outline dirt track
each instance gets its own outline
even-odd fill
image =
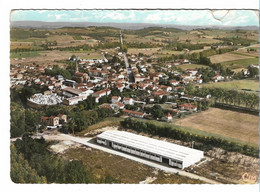
[[[182,176],[188,177],[194,179],[198,179],[207,183],[216,184],[218,184],[219,183],[215,181],[198,175],[186,172],[182,170],[164,166],[154,162],[136,157],[128,154],[117,151],[114,150],[91,142],[92,138],[84,138],[76,137],[69,135],[62,134],[58,134],[56,135],[44,135],[44,138],[47,140],[62,140],[71,141],[82,144],[89,147],[96,149],[101,150],[105,152],[120,156],[131,160],[136,161],[143,164],[162,170],[166,172],[173,173],[177,173]]]

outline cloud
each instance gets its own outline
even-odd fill
[[[61,18],[68,15],[66,14],[55,14],[56,21],[57,20],[63,19]]]
[[[148,14],[144,20],[147,22],[147,21],[150,22],[161,21],[162,19],[162,13],[159,12],[157,13]]]
[[[11,20],[23,20],[25,17],[25,12],[22,10],[15,10],[11,12]]]
[[[69,11],[55,10],[16,10],[11,13],[11,21],[24,20],[59,21],[79,21],[102,22],[124,22],[143,23],[166,24],[189,25],[244,25],[259,25],[259,19],[254,11],[246,10],[232,10],[220,21],[215,18],[222,18],[226,14],[226,10],[221,10],[214,12],[215,19],[210,10],[73,10]]]
[[[122,20],[127,19],[126,15],[122,13],[116,12],[108,12],[108,13],[103,15],[101,19],[103,20],[109,18],[113,20]]]
[[[137,19],[135,17],[135,15],[134,11],[131,11],[128,17],[129,19],[133,20]]]
[[[48,10],[38,10],[38,13],[44,13]]]

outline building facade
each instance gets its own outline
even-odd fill
[[[164,163],[173,167],[177,167],[178,168],[183,169],[192,165],[201,160],[204,156],[204,152],[199,150],[194,149],[167,142],[150,138],[143,136],[123,131],[110,130],[102,133],[97,136],[97,143],[110,147],[116,150],[121,151],[152,160],[157,162]]]

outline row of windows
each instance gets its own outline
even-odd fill
[[[134,148],[130,147],[117,143],[112,143],[116,146],[123,147],[127,149],[133,150],[137,152],[142,153],[153,156],[159,158],[161,157],[158,155],[157,155],[147,152]]]
[[[161,156],[157,155],[147,152],[134,148],[123,145],[122,144],[113,142],[113,148],[117,149],[131,153],[148,158],[158,161],[162,162],[161,161]],[[182,162],[177,160],[171,159],[170,158],[171,162],[169,162],[170,165],[180,167],[181,169],[182,163]],[[97,138],[98,141],[103,143],[104,145],[106,141],[106,139],[98,138]]]

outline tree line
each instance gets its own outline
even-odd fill
[[[187,90],[187,94],[196,96],[203,97],[205,98],[207,95],[211,95],[217,102],[223,103],[240,106],[245,106],[246,108],[257,109],[259,104],[259,98],[257,94],[250,93],[243,91],[232,90],[221,88],[209,88],[204,87],[200,88],[196,88]]]
[[[257,147],[250,146],[245,144],[241,144],[230,141],[224,139],[211,136],[204,136],[196,134],[179,129],[179,127],[175,126],[159,126],[152,122],[148,122],[131,118],[128,118],[123,121],[121,121],[121,125],[123,128],[130,129],[134,130],[138,132],[142,132],[150,134],[154,136],[166,137],[168,138],[185,141],[186,142],[190,142],[194,141],[202,144],[195,144],[195,146],[194,147],[201,150],[205,150],[209,149],[213,147],[218,147],[222,148],[227,151],[234,152],[238,152],[240,153],[258,158],[259,154],[259,148]]]
[[[202,44],[193,44],[187,43],[171,42],[166,42],[169,44],[165,46],[164,49],[176,49],[178,51],[182,51],[183,49],[196,50],[203,49],[204,47],[204,45]]]
[[[246,46],[250,46],[251,43],[257,43],[257,41],[249,39],[245,39],[237,36],[235,37],[229,37],[217,38],[213,38],[219,40],[220,40],[224,42],[223,44],[228,45],[239,45]]]

